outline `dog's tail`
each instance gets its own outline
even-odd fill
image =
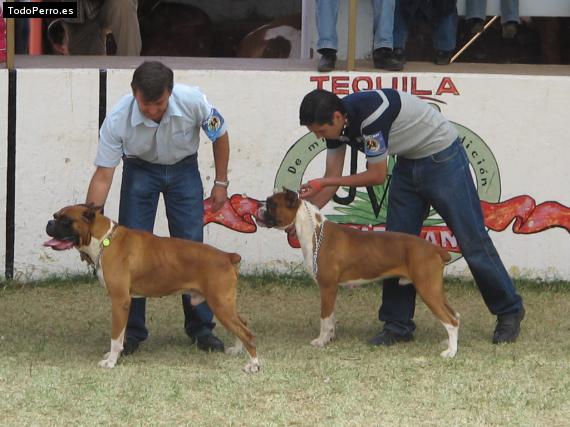
[[[233,265],[236,279],[237,281],[239,278],[239,264],[241,260],[241,256],[239,254],[235,253],[228,253],[229,258],[232,265]]]
[[[449,262],[451,259],[451,255],[444,249],[438,246],[436,246],[438,253],[443,261],[445,262]]]
[[[235,253],[228,253],[230,260],[230,261],[233,265],[237,265],[241,260],[241,256],[239,254]]]

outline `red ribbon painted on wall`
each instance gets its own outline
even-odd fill
[[[516,234],[529,234],[538,233],[553,227],[563,228],[570,233],[570,208],[554,201],[549,201],[537,204],[531,196],[521,195],[502,202],[495,203],[481,202],[485,226],[494,231],[503,231],[512,223],[512,231]],[[233,194],[219,211],[213,213],[211,208],[212,204],[209,198],[204,201],[204,225],[211,223],[216,223],[238,232],[247,233],[253,233],[258,229],[254,219],[261,204],[260,201],[243,195]],[[421,237],[441,246],[451,252],[461,252],[448,226],[427,226],[422,228]],[[371,226],[355,224],[346,225],[365,230],[384,230],[384,225]],[[289,244],[293,247],[300,248],[299,242],[295,237],[288,235]]]

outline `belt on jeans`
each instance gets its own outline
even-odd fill
[[[157,163],[152,163],[135,156],[129,156],[123,155],[122,160],[126,162],[143,165],[154,165],[169,166],[173,166],[186,163],[197,160],[197,153],[193,154],[188,156],[182,159],[175,163],[168,165],[164,165]]]

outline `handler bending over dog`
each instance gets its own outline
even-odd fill
[[[212,141],[215,167],[215,179],[211,194],[214,210],[219,210],[227,198],[227,170],[229,155],[229,140],[224,119],[197,88],[173,84],[173,71],[160,62],[145,62],[135,70],[131,84],[132,94],[123,97],[103,122],[95,164],[97,168],[91,180],[86,202],[101,206],[105,203],[116,167],[123,158],[123,169],[119,213],[119,223],[130,228],[152,232],[160,193],[164,196],[170,236],[203,242],[203,189],[197,161],[200,126]],[[204,351],[224,351],[224,344],[211,333],[214,327],[212,311],[205,302],[192,308],[189,295],[182,295],[186,334]],[[123,355],[131,354],[138,349],[139,343],[149,337],[145,324],[145,298],[132,298],[124,345]]]
[[[329,91],[316,89],[305,96],[300,107],[300,124],[305,126],[319,138],[326,138],[327,151],[325,176],[301,185],[301,197],[307,199],[320,208],[329,202],[340,186],[356,187],[383,184],[387,176],[387,155],[397,155],[397,160],[392,172],[386,230],[419,235],[425,214],[432,205],[453,232],[487,306],[497,318],[492,343],[515,342],[520,332],[520,324],[525,314],[522,299],[518,294],[485,228],[480,202],[471,174],[467,156],[455,127],[430,105],[410,94],[391,89],[353,93],[341,99]],[[415,325],[413,321],[416,291],[413,286],[400,286],[397,278],[384,280],[379,319],[385,323],[380,333],[368,341],[373,345],[389,345],[412,340]],[[367,156],[367,170],[350,176],[342,176],[346,145],[355,146]]]

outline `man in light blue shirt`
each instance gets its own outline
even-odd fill
[[[212,142],[215,167],[215,178],[211,193],[213,210],[219,210],[227,200],[229,147],[229,140],[225,120],[197,88],[183,85],[173,85],[173,71],[160,62],[143,62],[134,72],[131,85],[132,93],[123,97],[105,119],[100,131],[100,138],[95,164],[97,168],[90,182],[86,202],[101,206],[105,203],[112,181],[116,166],[123,160],[123,169],[119,213],[119,223],[130,228],[153,232],[159,197],[163,193],[170,236],[203,242],[203,189],[197,161],[200,127]],[[214,327],[212,311],[205,302],[191,308],[189,295],[182,295],[185,318],[185,331],[200,349],[207,351],[224,351],[224,344],[211,332]],[[138,349],[139,343],[149,337],[145,324],[145,298],[132,298],[124,345],[123,355],[131,354]]]

